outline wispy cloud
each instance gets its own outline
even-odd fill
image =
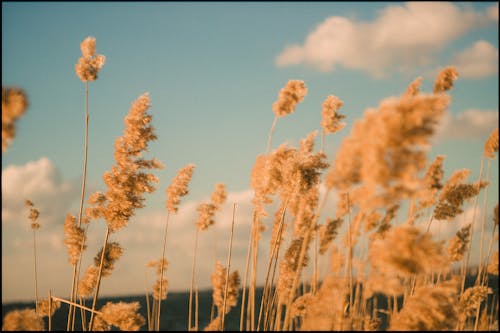
[[[29,224],[27,220],[28,210],[24,207],[25,199],[29,199],[34,203],[36,208],[40,211],[40,223],[44,226],[54,225],[64,221],[65,213],[69,212],[69,208],[76,202],[79,196],[78,187],[74,182],[62,179],[59,171],[53,163],[47,157],[43,157],[38,160],[29,162],[24,165],[11,165],[2,170],[2,225],[16,223],[24,223],[28,226]]]
[[[287,46],[276,58],[276,65],[280,67],[303,64],[309,65],[321,71],[333,71],[338,65],[349,69],[364,71],[375,77],[381,77],[392,72],[411,72],[420,66],[428,67],[434,64],[436,55],[449,43],[475,28],[495,21],[494,10],[490,8],[484,12],[475,12],[467,8],[462,9],[452,3],[444,2],[408,2],[403,5],[390,6],[381,11],[378,17],[373,22],[357,21],[348,18],[336,16],[330,17],[316,27],[307,37],[302,45],[296,44]]]
[[[446,113],[439,126],[435,137],[435,141],[441,141],[459,139],[474,139],[481,138],[486,139],[491,132],[498,126],[499,113],[498,110],[488,110],[470,109],[456,115]]]
[[[457,69],[461,78],[479,79],[485,77],[498,74],[498,69],[499,53],[498,49],[488,42],[483,40],[479,40],[473,45],[454,57],[452,63]]]

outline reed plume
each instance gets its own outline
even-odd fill
[[[498,126],[490,135],[486,141],[485,141],[483,153],[484,156],[490,159],[494,159],[495,157],[495,152],[498,152],[499,146],[499,141]]]
[[[238,271],[234,271],[229,275],[229,279],[227,281],[227,292],[225,296],[226,278],[228,274],[227,269],[220,262],[216,262],[215,271],[211,276],[211,280],[213,288],[212,299],[213,297],[213,302],[217,308],[217,315],[208,325],[204,330],[219,330],[222,326],[222,317],[230,312],[231,308],[237,305],[237,302],[240,284],[240,279]]]
[[[267,155],[271,147],[272,135],[276,126],[278,118],[282,117],[289,114],[293,113],[295,109],[297,104],[301,102],[307,93],[307,89],[303,81],[299,80],[289,80],[285,86],[285,87],[281,89],[279,93],[278,100],[273,103],[272,107],[275,114],[274,120],[270,130],[266,152]]]
[[[458,261],[462,260],[466,252],[470,242],[470,239],[472,226],[471,222],[458,231],[455,236],[451,239],[447,249],[448,256],[451,261]]]
[[[424,233],[414,227],[406,225],[394,227],[387,232],[384,240],[380,239],[373,240],[370,246],[369,255],[372,264],[381,270],[389,273],[392,272],[404,276],[410,276],[414,274],[430,273],[432,270],[442,268],[447,263],[442,250],[442,243],[434,241],[429,233]]]
[[[101,315],[99,315],[102,321],[104,321],[107,325],[111,325],[117,327],[123,331],[139,331],[145,323],[145,319],[142,315],[138,313],[140,307],[139,302],[133,302],[129,303],[121,302],[116,303],[108,302],[100,309]]]
[[[64,243],[67,247],[69,258],[69,262],[73,265],[77,264],[81,254],[87,247],[85,244],[86,238],[85,232],[83,228],[77,226],[76,217],[70,214],[69,213],[66,217],[64,225],[64,231],[65,237]]]
[[[79,60],[75,67],[76,73],[80,80],[84,82],[97,80],[98,74],[105,62],[106,58],[104,55],[96,54],[96,39],[93,37],[87,37],[80,45],[82,56]]]
[[[405,331],[409,330],[418,331],[429,331],[452,330],[454,329],[458,319],[458,306],[457,301],[458,285],[454,279],[440,284],[436,286],[430,285],[421,287],[416,289],[414,294],[409,297],[401,311],[392,318],[389,328],[390,331]]]
[[[5,152],[15,137],[16,133],[16,123],[24,114],[29,105],[27,96],[23,89],[15,87],[6,87],[2,86],[2,153]]]
[[[343,221],[342,219],[327,219],[326,224],[320,226],[319,232],[320,238],[320,244],[319,253],[324,254],[328,249],[330,244],[336,237],[338,233],[338,229],[339,229]]]
[[[303,81],[299,80],[289,80],[283,89],[280,90],[278,99],[273,105],[273,110],[276,116],[281,117],[293,113],[295,109],[297,104],[300,103],[307,94],[307,89]]]
[[[467,318],[475,315],[476,310],[487,297],[488,295],[492,293],[492,289],[486,286],[474,286],[465,290],[461,296],[458,304],[459,314],[460,318],[463,323]]]
[[[433,92],[436,93],[441,93],[450,90],[453,86],[454,81],[458,78],[458,73],[454,67],[450,66],[445,68],[439,73],[439,74],[434,83],[434,87]]]
[[[37,314],[34,309],[27,308],[22,310],[12,310],[6,314],[3,320],[2,331],[45,331],[45,326],[42,317]]]
[[[149,141],[155,141],[157,137],[151,124],[152,116],[147,113],[151,105],[149,94],[145,93],[133,102],[128,114],[125,118],[125,129],[123,135],[115,141],[115,156],[116,165],[112,166],[112,169],[103,175],[103,179],[108,189],[104,195],[94,194],[90,203],[95,206],[90,208],[88,215],[95,218],[104,217],[111,232],[116,232],[127,225],[128,221],[135,213],[135,209],[144,207],[144,193],[151,193],[156,189],[153,184],[158,182],[158,178],[152,174],[144,171],[150,169],[160,169],[164,166],[155,158],[148,160],[141,157],[143,152],[147,150]]]
[[[27,199],[25,201],[25,207],[29,207],[30,211],[29,218],[31,222],[30,226],[33,231],[33,243],[34,265],[34,280],[35,288],[34,286],[35,292],[35,310],[37,313],[38,295],[38,286],[37,263],[37,256],[36,235],[36,231],[40,228],[40,224],[37,222],[39,215],[39,211],[34,206],[33,202]]]
[[[180,198],[188,194],[188,185],[191,180],[195,165],[193,164],[189,164],[179,170],[177,175],[172,181],[172,182],[166,190],[167,198],[166,206],[169,211],[176,214],[178,210],[178,206],[180,202]]]
[[[47,299],[41,299],[37,304],[37,314],[42,317],[49,316],[51,316],[60,308],[61,302],[56,300],[51,299],[51,303],[49,306],[49,300]],[[50,312],[49,310],[50,307]]]

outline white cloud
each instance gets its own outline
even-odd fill
[[[347,18],[335,16],[328,18],[320,24],[307,37],[303,45],[289,45],[276,57],[276,63],[279,67],[302,64],[310,65],[322,71],[332,71],[339,65],[349,69],[365,71],[374,76],[379,77],[392,71],[407,72],[419,66],[427,66],[431,65],[436,54],[449,43],[473,28],[494,20],[490,10],[485,13],[477,13],[467,9],[461,9],[452,3],[442,2],[408,2],[400,6],[390,6],[381,11],[379,16],[373,22],[357,22]]]
[[[29,225],[28,217],[29,211],[24,205],[26,199],[31,200],[40,213],[39,222],[42,226],[49,226],[64,222],[65,215],[69,210],[71,206],[79,197],[77,186],[69,181],[63,180],[58,170],[48,158],[44,157],[37,161],[33,161],[21,166],[11,165],[2,170],[2,225],[15,223]]]
[[[446,113],[439,126],[434,141],[440,141],[456,139],[467,139],[482,138],[486,139],[491,132],[497,127],[499,115],[498,110],[487,110],[469,109],[455,116],[450,113]]]
[[[479,40],[472,46],[454,57],[452,63],[456,68],[461,78],[466,78],[477,79],[492,75],[498,74],[498,70],[499,50],[485,40]]]

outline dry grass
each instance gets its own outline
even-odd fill
[[[498,204],[494,211],[494,222],[485,220],[491,210],[486,203],[492,159],[498,158],[498,128],[485,140],[483,156],[479,164],[479,179],[466,183],[470,170],[457,170],[443,182],[445,157],[440,155],[432,162],[428,161],[427,152],[436,129],[452,100],[448,94],[459,74],[454,68],[448,67],[441,72],[435,82],[433,92],[427,94],[420,91],[421,77],[411,82],[401,96],[383,99],[377,110],[367,110],[362,118],[355,122],[334,156],[326,156],[323,149],[325,134],[333,134],[345,128],[344,116],[338,113],[344,102],[334,95],[328,96],[323,102],[320,151],[313,146],[318,131],[309,133],[296,148],[283,144],[272,150],[272,135],[279,118],[290,115],[308,93],[304,81],[292,80],[281,90],[273,108],[275,114],[265,153],[257,157],[249,180],[255,195],[252,201],[254,208],[248,242],[247,262],[240,294],[240,273],[230,270],[233,233],[231,231],[226,268],[217,262],[212,276],[214,313],[206,330],[224,330],[225,315],[241,301],[240,330],[498,330],[498,293],[492,297],[493,286],[488,285],[488,275],[498,275],[498,251],[493,253],[493,242],[498,239]],[[67,329],[73,330],[76,309],[82,312],[83,330],[140,330],[147,321],[139,312],[139,303],[109,303],[96,310],[101,278],[112,276],[114,264],[124,254],[120,244],[107,239],[115,233],[123,232],[136,210],[145,206],[144,194],[154,192],[157,179],[149,170],[162,168],[162,164],[154,158],[149,161],[141,157],[149,142],[156,139],[151,116],[147,112],[150,106],[149,94],[143,94],[133,103],[125,120],[125,131],[115,144],[115,164],[103,177],[108,190],[92,194],[84,211],[85,173],[82,183],[82,202],[78,218],[68,214],[64,226],[65,241],[74,275],[69,300],[50,295],[48,300],[38,301],[37,280],[35,267],[35,294],[38,311],[30,309],[12,311],[4,317],[3,330],[44,329],[43,316],[52,316],[62,302],[70,305]],[[161,302],[167,298],[168,281],[165,277],[168,221],[176,215],[181,197],[187,196],[194,165],[189,164],[182,168],[167,189],[165,231],[157,243],[162,245],[162,256],[147,266],[156,268],[157,279],[150,290],[146,290],[148,330],[160,330]],[[187,330],[199,330],[196,263],[199,233],[216,223],[217,215],[227,198],[225,184],[218,182],[209,201],[198,206],[199,217],[196,223]],[[88,82],[95,80],[106,58],[95,53],[95,39],[89,37],[81,44],[82,56],[75,67],[77,75],[86,85],[86,114],[85,157],[87,153],[88,101]],[[100,218],[106,223],[103,246],[81,278],[79,265],[86,250],[86,230],[80,222],[90,223]],[[260,243],[268,208],[274,201],[279,208],[274,213],[270,251],[266,267],[257,267]],[[13,120],[24,112],[27,103],[21,90],[2,89],[2,120],[11,108],[16,116],[8,116]],[[457,223],[455,218],[470,207],[474,210],[472,220],[456,227],[456,234],[442,241],[430,232],[433,223]],[[479,271],[473,286],[465,284],[466,277],[472,273],[469,264],[473,246],[479,246]],[[264,292],[260,303],[256,299],[256,278],[258,269],[266,269]],[[333,205],[328,193],[336,194],[339,199],[335,216],[323,217],[322,208]],[[3,150],[13,138],[14,126],[2,132]],[[33,231],[41,227],[36,222],[38,212],[28,200]],[[481,232],[479,245],[471,243],[477,219]],[[320,258],[329,258],[330,266],[326,271],[318,269]],[[313,275],[308,277],[304,269],[313,262]],[[84,306],[83,299],[92,297],[92,306]],[[320,195],[320,186],[327,187],[327,193]],[[485,196],[481,207],[478,202],[481,193]],[[387,303],[377,301],[382,294]],[[150,306],[149,291],[154,300]]]

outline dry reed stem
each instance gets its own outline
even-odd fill
[[[93,300],[92,306],[92,310],[95,310],[95,308],[98,296],[99,291],[102,272],[103,271],[104,259],[105,256],[107,243],[110,231],[109,227],[106,227],[106,231],[105,236],[104,243],[101,256],[100,264],[98,274],[96,287]],[[94,319],[94,312],[92,312],[89,325],[89,330],[91,331],[93,327]]]
[[[467,272],[472,246],[472,241],[471,241],[468,247],[467,247],[465,264],[462,279],[462,283],[460,291],[460,295],[462,295],[464,291],[465,287],[465,283]],[[470,239],[472,240],[473,239],[476,213],[477,207],[478,196],[477,194],[474,198],[473,211],[472,219],[472,223]],[[483,155],[481,159],[481,161],[479,173],[479,178],[477,183],[479,188],[482,180],[484,166],[485,156]]]
[[[288,204],[288,199],[284,205],[281,216],[279,222],[278,230],[276,239],[278,240],[274,243],[269,257],[268,264],[266,271],[266,277],[264,285],[263,293],[261,299],[258,321],[257,326],[257,330],[259,330],[264,306],[265,303],[266,309],[265,313],[267,314],[268,304],[268,299],[270,296],[272,286],[274,281],[273,282],[273,278],[269,284],[269,277],[271,270],[272,263],[278,260],[279,247],[281,246],[282,232],[284,224],[284,219],[286,211]],[[276,268],[276,264],[274,267]],[[273,276],[274,278],[274,271]]]
[[[160,287],[158,301],[157,325],[156,330],[160,331],[160,326],[161,306],[162,297],[163,293],[162,290],[164,266],[165,255],[166,249],[167,231],[168,227],[170,212],[168,210],[167,215],[165,228],[164,235],[163,244],[162,261],[160,264]]]
[[[145,275],[144,284],[146,299],[147,313],[148,331],[150,331],[152,330],[151,323],[151,313],[149,299],[149,294],[148,289],[147,272],[145,269]]]
[[[49,300],[48,304],[49,308],[48,323],[48,331],[51,331],[52,329],[52,302],[51,291],[49,288],[48,296],[48,300]]]
[[[247,253],[245,267],[245,271],[243,279],[242,294],[241,310],[240,319],[240,331],[243,331],[244,313],[245,308],[246,292],[246,288],[248,273],[250,260],[251,248],[253,236],[253,231],[254,229],[251,223],[250,226],[250,233],[249,241],[247,247]],[[213,320],[213,318],[210,319]]]
[[[231,233],[230,238],[228,255],[227,264],[227,269],[225,285],[224,292],[224,297],[222,310],[221,330],[224,331],[225,318],[226,308],[226,303],[228,288],[229,280],[230,266],[232,250],[232,246],[234,230],[235,217],[236,203],[234,203],[233,206],[232,220],[231,229]]]
[[[192,265],[191,285],[190,288],[189,306],[188,321],[188,331],[192,331],[192,325],[191,327],[192,321],[192,297],[194,285],[195,269],[197,252],[198,240],[199,229],[197,227],[196,229],[194,247],[194,251]]]

